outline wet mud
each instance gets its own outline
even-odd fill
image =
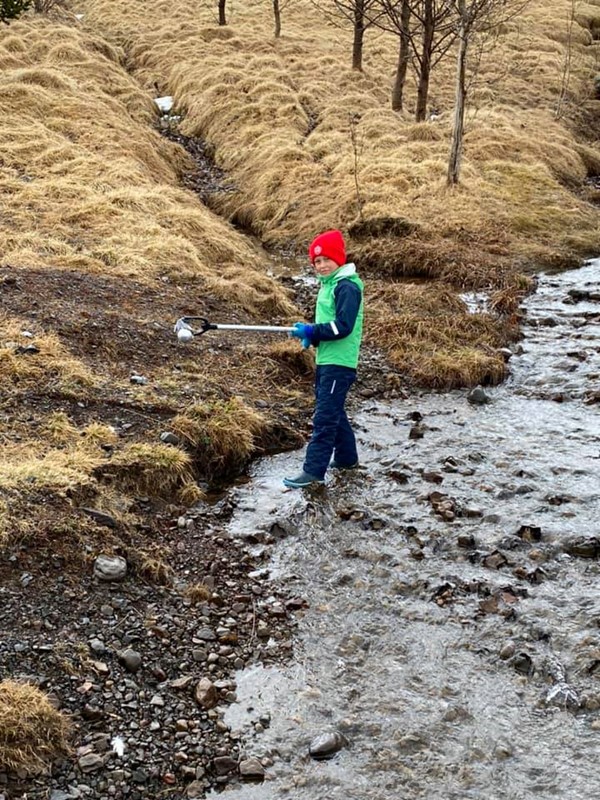
[[[600,385],[600,260],[578,270],[540,277],[538,289],[525,303],[525,335],[510,359],[511,376],[505,384],[470,396],[467,391],[416,394],[386,403],[368,401],[354,417],[360,440],[362,469],[346,474],[332,472],[325,487],[305,492],[282,491],[281,478],[299,466],[301,452],[272,457],[255,465],[252,480],[232,491],[236,509],[227,530],[257,553],[271,553],[264,574],[274,589],[297,599],[295,657],[288,666],[253,666],[236,674],[237,702],[229,706],[224,720],[241,739],[246,753],[270,764],[264,783],[226,790],[227,797],[249,800],[344,798],[371,800],[406,797],[439,800],[549,798],[589,799],[600,791],[597,757],[600,741],[600,427],[598,404]]]

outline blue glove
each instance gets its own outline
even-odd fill
[[[291,337],[302,339],[302,347],[305,349],[309,348],[311,344],[311,339],[313,332],[313,326],[311,325],[298,322],[297,324],[296,322],[293,329],[290,333]]]

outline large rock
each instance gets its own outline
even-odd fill
[[[103,581],[120,581],[124,579],[127,573],[127,563],[125,559],[119,556],[99,555],[94,562],[93,572],[94,576]]]

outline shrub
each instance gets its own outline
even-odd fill
[[[46,768],[51,761],[68,751],[67,738],[69,730],[69,720],[52,706],[45,694],[35,687],[9,680],[0,681],[0,771],[16,771],[34,774]]]

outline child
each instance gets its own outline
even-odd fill
[[[309,247],[309,256],[321,284],[317,298],[314,324],[296,323],[291,335],[300,339],[304,347],[316,346],[315,406],[312,435],[307,449],[303,470],[294,478],[284,478],[284,485],[290,488],[302,488],[314,484],[322,484],[332,455],[334,459],[330,466],[340,469],[353,469],[359,465],[355,437],[344,408],[348,391],[355,380],[362,334],[363,316],[363,284],[353,263],[346,264],[345,242],[340,231],[332,229],[316,237]]]

